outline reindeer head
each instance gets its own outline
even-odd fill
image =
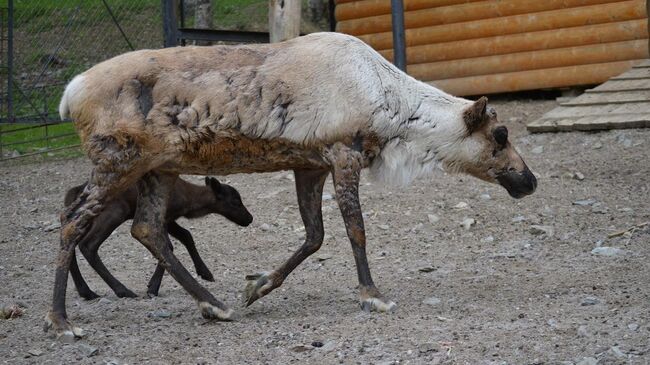
[[[466,135],[462,142],[465,157],[458,168],[464,172],[486,181],[501,184],[513,198],[521,198],[534,192],[537,185],[537,180],[518,153],[508,140],[508,131],[506,127],[499,124],[496,113],[493,109],[487,106],[487,98],[483,97],[465,109],[463,116],[466,130]]]
[[[248,226],[253,221],[253,217],[243,204],[240,195],[236,189],[226,184],[222,184],[215,178],[205,177],[205,182],[206,186],[210,187],[214,194],[216,199],[216,202],[214,208],[214,212],[219,214],[225,217],[229,220],[241,226]]]

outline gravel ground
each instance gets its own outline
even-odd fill
[[[167,275],[158,298],[145,298],[146,283],[156,264],[148,252],[129,236],[129,224],[119,227],[100,251],[108,267],[141,298],[119,300],[83,260],[80,265],[90,284],[103,298],[89,302],[79,298],[70,280],[67,304],[71,321],[86,330],[86,337],[72,344],[61,343],[42,331],[43,318],[50,302],[58,240],[57,218],[65,189],[86,179],[91,167],[85,159],[0,167],[0,306],[22,305],[25,314],[13,319],[0,319],[0,363],[17,364],[251,363],[576,364],[650,364],[650,225],[629,229],[650,220],[650,130],[639,130],[529,135],[523,125],[557,105],[553,100],[497,99],[495,103],[501,119],[508,123],[513,141],[539,178],[538,192],[522,200],[512,200],[503,189],[468,177],[437,174],[402,190],[382,186],[364,178],[360,194],[366,218],[370,266],[380,290],[400,306],[394,314],[364,314],[358,307],[354,261],[335,200],[324,200],[325,242],[321,250],[302,264],[280,288],[247,309],[241,308],[244,275],[277,267],[302,243],[303,233],[291,173],[228,176],[220,179],[238,188],[256,221],[245,229],[214,216],[192,221],[180,220],[180,224],[191,229],[199,249],[218,281],[202,283],[223,301],[238,308],[242,318],[230,324],[203,320],[193,300]],[[175,250],[184,263],[191,264],[182,247]],[[476,222],[467,229],[460,223],[469,218]],[[607,235],[628,229],[627,233],[611,238]],[[330,182],[325,194],[334,193]]]

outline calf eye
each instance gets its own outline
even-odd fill
[[[496,143],[502,147],[504,147],[507,142],[508,136],[508,131],[506,127],[505,126],[501,126],[496,128],[493,130],[493,135],[496,142]]]

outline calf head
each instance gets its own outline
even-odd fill
[[[244,205],[238,192],[235,188],[226,184],[221,184],[216,178],[206,177],[205,179],[205,183],[212,191],[215,196],[216,200],[214,208],[214,212],[219,214],[231,221],[241,226],[248,226],[253,221],[253,217]]]
[[[516,150],[509,141],[507,128],[498,122],[496,112],[491,108],[487,106],[487,98],[482,97],[466,109],[463,115],[463,120],[465,124],[466,134],[461,142],[464,158],[460,170],[488,182],[497,183],[504,187],[513,198],[521,198],[534,192],[537,185],[537,180]]]

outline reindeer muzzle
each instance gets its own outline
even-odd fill
[[[511,196],[517,199],[522,198],[533,193],[537,186],[537,180],[533,173],[526,166],[523,171],[509,170],[497,175],[497,180],[508,192]]]

